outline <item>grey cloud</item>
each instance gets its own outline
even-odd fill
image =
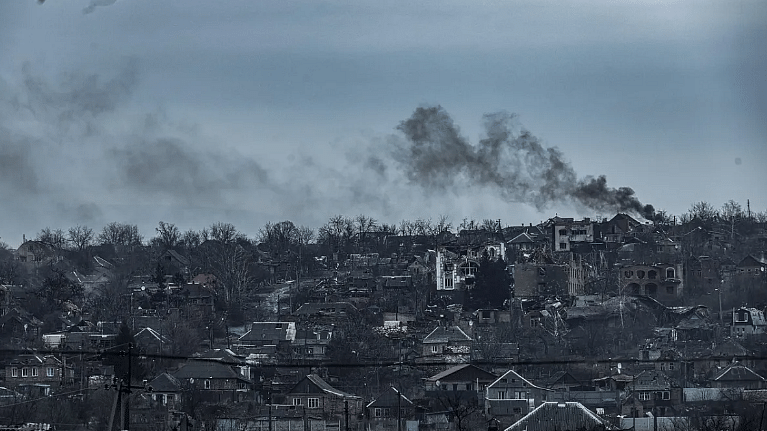
[[[176,138],[159,138],[154,140],[143,140],[127,146],[112,149],[108,153],[113,162],[117,165],[118,181],[116,187],[126,187],[152,195],[157,194],[170,196],[189,202],[199,199],[219,201],[223,191],[264,186],[268,181],[268,172],[256,162],[249,159],[240,160],[225,155],[196,150],[186,141]]]
[[[92,202],[81,202],[77,203],[65,202],[59,202],[55,205],[57,214],[63,219],[74,220],[78,223],[92,223],[101,222],[103,217],[103,213],[100,207],[96,204]]]
[[[0,126],[0,183],[4,184],[2,188],[7,188],[11,194],[16,193],[34,193],[38,191],[39,185],[39,181],[33,161],[30,142],[21,137],[14,136],[6,129]]]
[[[116,77],[105,81],[98,74],[87,74],[71,73],[64,75],[60,81],[55,87],[33,71],[30,63],[25,63],[22,68],[25,101],[24,106],[37,116],[41,116],[47,113],[53,114],[58,120],[70,120],[82,118],[87,115],[95,117],[101,114],[114,111],[132,92],[138,81],[137,65],[135,60],[130,60]]]

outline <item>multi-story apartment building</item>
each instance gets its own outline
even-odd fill
[[[588,217],[581,220],[575,220],[572,218],[564,218],[556,217],[549,220],[549,229],[551,229],[552,247],[552,251],[571,251],[575,243],[589,243],[594,242],[594,224]]]

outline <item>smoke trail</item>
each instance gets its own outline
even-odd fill
[[[115,4],[117,0],[91,0],[88,6],[85,7],[82,11],[83,14],[89,14],[93,12],[98,7],[105,6],[109,6]]]
[[[401,166],[410,181],[429,190],[444,190],[460,184],[472,186],[496,187],[505,201],[533,204],[540,211],[557,202],[574,202],[599,211],[610,210],[633,213],[650,219],[654,211],[651,205],[643,205],[634,195],[634,191],[627,187],[616,189],[607,186],[605,177],[578,179],[577,174],[558,149],[544,147],[536,137],[526,130],[514,134],[513,122],[515,115],[503,112],[484,115],[485,137],[475,146],[466,140],[447,112],[440,106],[417,108],[411,117],[397,127],[407,138],[407,143],[395,143],[393,157]]]

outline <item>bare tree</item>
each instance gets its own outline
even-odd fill
[[[181,239],[181,234],[178,228],[173,224],[160,221],[157,228],[155,228],[157,236],[152,239],[152,244],[166,249],[170,249],[176,247],[179,243]]]
[[[430,219],[425,219],[419,218],[413,222],[415,234],[425,236],[430,234],[433,230],[433,226]]]
[[[366,242],[366,233],[374,231],[377,225],[377,221],[373,218],[360,214],[354,220],[357,231],[358,244],[365,246]]]
[[[318,230],[318,242],[324,244],[328,249],[328,253],[332,254],[346,251],[348,246],[348,242],[354,234],[354,221],[341,215],[337,215],[330,218],[330,220]]]
[[[203,241],[200,232],[196,231],[192,229],[185,231],[181,236],[181,242],[186,250],[192,250],[199,246]]]
[[[478,228],[479,224],[474,220],[469,220],[466,218],[464,218],[461,223],[458,227],[459,230],[474,230]]]
[[[245,235],[237,231],[237,230],[233,224],[227,223],[218,222],[211,225],[209,230],[211,239],[227,244],[243,239]]]
[[[484,230],[490,232],[498,232],[501,228],[498,220],[487,219],[483,219],[479,229]]]
[[[276,223],[269,222],[259,231],[259,241],[275,259],[285,255],[296,246],[298,241],[299,229],[290,221],[283,221]]]
[[[719,212],[723,220],[728,222],[738,220],[744,216],[744,212],[742,206],[737,202],[733,200],[730,200],[724,204]]]
[[[88,293],[86,302],[93,311],[95,320],[112,320],[117,321],[122,319],[122,317],[128,315],[128,311],[130,306],[125,300],[125,295],[127,291],[128,280],[127,276],[115,276],[107,283]]]
[[[35,240],[46,244],[58,250],[64,249],[66,245],[67,239],[64,233],[61,229],[57,229],[53,230],[47,227],[39,231]]]
[[[719,215],[717,210],[709,203],[704,201],[700,201],[693,204],[688,211],[683,217],[683,221],[689,221],[695,218],[698,218],[706,222],[711,222]]]
[[[476,422],[481,420],[482,407],[479,403],[476,397],[476,393],[467,393],[470,391],[453,391],[443,390],[438,392],[436,399],[440,406],[447,411],[450,417],[455,423],[457,431],[467,431],[472,429],[476,429]]]
[[[94,239],[94,233],[92,229],[86,226],[77,225],[77,226],[69,228],[68,233],[68,240],[73,246],[76,250],[81,251],[85,249],[90,245],[91,245]]]
[[[137,225],[119,223],[115,222],[111,222],[102,228],[101,232],[96,239],[99,244],[106,244],[130,246],[141,244],[143,239],[139,232]]]
[[[409,220],[403,219],[399,224],[398,229],[399,234],[405,236],[410,236],[414,235],[415,231],[415,223]]]
[[[223,293],[223,298],[227,304],[240,299],[243,292],[253,284],[253,276],[250,269],[252,261],[252,255],[242,244],[236,243],[223,243],[216,241],[209,241],[203,253],[207,254],[209,261],[210,269],[215,276],[218,289]]]

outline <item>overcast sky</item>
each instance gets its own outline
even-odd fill
[[[767,211],[767,1],[384,1],[368,2],[304,1],[94,0],[0,1],[0,240],[15,246],[45,227],[64,229],[82,223],[97,230],[110,221],[137,224],[145,237],[151,237],[160,220],[196,230],[218,221],[230,222],[251,236],[267,221],[287,220],[317,228],[335,213],[351,216],[363,213],[384,222],[449,215],[456,225],[463,217],[501,219],[504,224],[536,223],[551,216],[610,216],[610,209],[573,200],[563,180],[606,176],[608,188],[631,187],[640,202],[679,216],[694,202],[706,201],[718,207],[731,198],[758,211]],[[485,114],[502,113],[513,139],[528,130],[542,154],[557,154],[568,175],[558,177],[560,192],[549,195],[508,189],[508,181],[522,168],[535,183],[538,170],[528,152],[503,156],[489,178],[468,168],[461,160],[487,162],[473,153],[487,133]],[[403,156],[422,153],[400,125],[415,116],[417,108],[438,107],[445,124],[469,150],[468,156],[442,151],[439,165],[428,164],[432,176],[424,177]]]

